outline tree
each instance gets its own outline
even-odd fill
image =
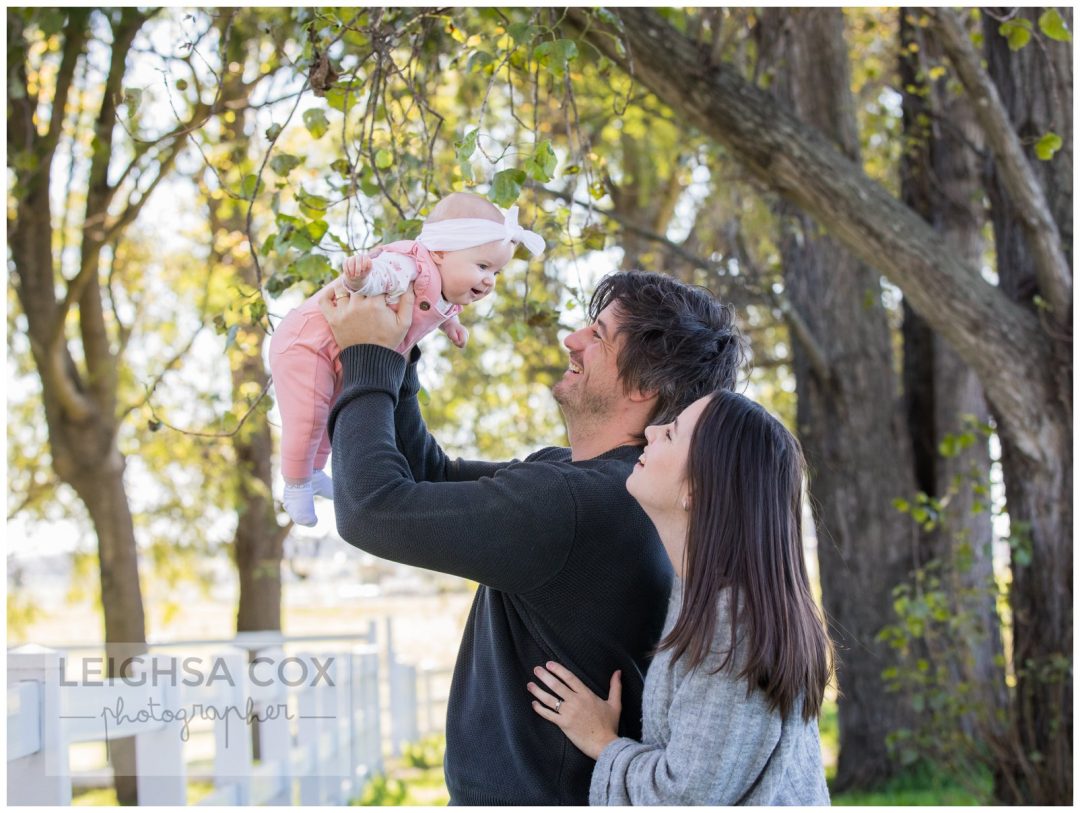
[[[895,660],[886,645],[876,640],[878,631],[892,618],[892,589],[912,569],[917,543],[912,525],[891,506],[897,496],[914,491],[910,439],[901,415],[890,333],[877,274],[794,206],[782,201],[778,206],[785,287],[794,307],[809,327],[817,352],[816,357],[799,341],[793,347],[798,409],[797,428],[809,468],[809,487],[817,525],[823,603],[840,654],[837,672],[841,744],[834,790],[869,786],[895,773],[897,764],[886,748],[887,735],[908,723],[900,698],[886,692],[881,670]],[[801,120],[826,135],[854,162],[860,161],[842,10],[767,10],[760,20],[760,58],[767,60],[771,91]]]
[[[984,135],[997,137],[1000,143],[991,147],[997,163],[1017,177],[1014,204],[1024,211],[1020,221],[1031,225],[1039,249],[1031,252],[1048,325],[986,281],[917,214],[869,179],[819,132],[804,125],[727,66],[712,61],[707,48],[684,35],[652,9],[620,9],[614,25],[595,20],[586,11],[572,10],[567,14],[605,56],[631,72],[671,107],[682,120],[716,139],[763,183],[800,207],[860,259],[878,269],[903,292],[907,301],[977,374],[994,411],[1004,447],[1007,482],[1025,482],[1010,494],[1010,517],[1016,523],[1030,523],[1032,578],[1019,577],[1013,590],[1018,607],[1038,609],[1039,630],[1017,646],[1030,655],[1032,675],[1038,672],[1071,697],[1071,673],[1065,668],[1072,645],[1071,463],[1062,452],[1071,440],[1071,363],[1061,349],[1071,338],[1071,270],[1061,261],[1060,235],[1045,215],[1041,188],[1031,185],[1014,155],[1022,153],[1015,130],[990,128],[981,120]],[[1053,735],[1054,755],[1035,798],[1046,801],[1071,799],[1071,783],[1060,773],[1061,754],[1071,753],[1071,709],[1066,702],[1063,720]],[[1045,716],[1058,720],[1062,707],[1050,703]],[[978,71],[964,85],[970,95],[980,77]],[[1044,701],[1032,691],[1029,700],[1036,708]],[[934,11],[935,19],[950,19],[951,12]]]

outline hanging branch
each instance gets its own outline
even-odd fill
[[[1051,212],[1043,189],[1025,155],[1020,141],[993,81],[984,69],[956,13],[946,8],[926,9],[963,86],[972,99],[972,105],[1000,169],[1005,187],[1016,205],[1031,248],[1040,292],[1058,321],[1068,321],[1072,306],[1072,274],[1063,250],[1061,236]]]

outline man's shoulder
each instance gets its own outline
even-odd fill
[[[571,462],[571,450],[566,447],[551,446],[540,449],[532,453],[525,458],[523,462]]]

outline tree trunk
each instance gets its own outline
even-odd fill
[[[979,712],[964,721],[970,736],[996,734],[1000,728],[995,715],[1006,708],[1004,673],[998,663],[1003,651],[993,585],[992,524],[988,498],[979,495],[973,487],[990,488],[990,458],[988,438],[964,425],[964,415],[986,425],[990,412],[976,374],[906,303],[904,309],[904,386],[919,489],[937,500],[949,495],[940,529],[923,534],[920,564],[935,559],[950,564],[958,593],[971,591],[974,635],[963,642],[965,653],[943,653],[955,661],[954,680],[980,688]],[[918,9],[900,9],[900,84],[905,90],[903,110],[905,148],[901,160],[902,199],[943,235],[949,245],[971,268],[981,265],[985,249],[977,148],[981,149],[981,134],[967,99],[948,93],[944,81],[926,82],[933,66],[942,62],[943,53],[932,32],[912,23]],[[946,434],[974,433],[975,443],[951,456],[943,456],[938,448]]]
[[[234,539],[234,554],[239,577],[239,596],[236,623],[237,632],[281,630],[281,566],[284,538],[291,525],[279,527],[272,496],[272,469],[273,443],[267,417],[269,398],[263,395],[263,402],[253,410],[242,428],[232,437],[239,481],[237,510],[238,521]],[[233,401],[239,403],[266,391],[269,378],[263,359],[263,345],[268,337],[250,308],[234,307],[237,329],[233,345],[227,352],[230,363]],[[235,242],[245,239],[246,205],[236,200],[215,201],[210,198],[210,219],[212,234],[216,236],[211,254],[211,261],[226,266],[235,266]],[[222,121],[222,141],[230,146],[230,166],[235,167],[234,185],[239,186],[244,167],[250,162],[244,115],[238,115],[230,121]],[[235,287],[243,302],[262,303],[258,287],[255,271],[246,256],[234,269]],[[227,70],[222,79],[222,99],[228,107],[247,100],[241,71]],[[243,65],[248,59],[242,21],[227,27],[233,34],[227,46],[229,62]]]
[[[1049,336],[1036,315],[981,278],[922,218],[869,178],[814,128],[806,126],[726,65],[713,61],[707,49],[680,33],[654,9],[618,8],[616,31],[584,9],[569,8],[567,18],[600,52],[627,70],[673,109],[675,115],[719,141],[729,154],[773,190],[799,206],[859,258],[877,268],[901,289],[907,301],[976,373],[998,420],[1012,520],[1030,523],[1031,566],[1017,575],[1016,652],[1044,664],[1067,665],[1072,648],[1072,467],[1066,451],[1071,447],[1071,355],[1060,348],[1071,347],[1071,336]],[[1059,676],[1066,705],[1054,707],[1051,693],[1029,693],[1042,711],[1032,716],[1042,732],[1035,742],[1056,743],[1053,749],[1038,750],[1038,773],[1050,784],[1035,793],[1040,800],[1071,801],[1071,775],[1066,783],[1064,766],[1071,765],[1071,670]],[[1055,320],[1071,326],[1071,306],[1066,314],[1055,314]],[[1064,710],[1064,720],[1052,735],[1052,722]],[[1061,118],[1071,117],[1071,103]]]
[[[840,748],[834,791],[871,786],[893,775],[899,764],[888,754],[886,736],[906,724],[903,697],[887,692],[881,671],[896,658],[886,643],[876,641],[877,632],[892,621],[892,590],[912,569],[915,539],[910,521],[891,506],[894,499],[914,491],[910,442],[899,408],[889,331],[877,275],[789,203],[780,203],[781,251],[785,283],[792,304],[807,324],[828,362],[828,380],[822,380],[800,342],[793,342],[799,436],[810,468],[809,484],[817,527],[823,602],[841,656],[838,671]],[[774,54],[777,61],[771,89],[800,118],[828,135],[854,161],[859,155],[842,10],[767,10],[761,17],[761,52]]]
[[[113,18],[113,53],[97,131],[105,152],[94,157],[78,276],[66,284],[67,302],[59,303],[53,252],[52,210],[49,195],[51,169],[77,61],[85,56],[87,14],[72,10],[65,26],[61,64],[57,75],[49,131],[42,137],[33,118],[39,101],[27,86],[27,53],[22,16],[8,10],[9,109],[7,139],[9,167],[15,167],[15,218],[8,221],[8,240],[18,282],[17,291],[27,322],[32,353],[40,376],[53,467],[60,480],[72,486],[87,507],[97,535],[109,676],[118,675],[126,658],[146,651],[146,634],[134,530],[123,478],[125,461],[117,446],[117,360],[105,328],[98,277],[102,229],[108,201],[101,193],[102,165],[107,168],[115,101],[131,42],[145,18],[128,9]],[[110,749],[120,804],[137,803],[133,739],[114,742]],[[85,372],[79,370],[68,346],[64,325],[69,308],[77,302]]]
[[[1020,744],[1014,762],[997,780],[999,798],[1043,804],[1064,804],[1072,801],[1072,546],[1072,471],[1068,457],[1072,444],[1071,422],[1063,422],[1041,436],[1049,466],[1037,466],[1023,450],[1019,430],[1003,421],[1000,433],[1008,508],[1020,549],[1034,555],[1018,557],[1014,548],[1011,601],[1015,646],[1013,656],[1018,676],[1015,739]],[[1030,143],[1051,130],[1062,137],[1063,145],[1050,161],[1039,161],[1028,148],[1027,157],[1044,191],[1071,265],[1072,251],[1072,55],[1070,45],[1043,38],[1014,53],[997,30],[999,22],[986,15],[983,31],[988,69],[1017,133]],[[986,167],[1000,286],[1012,300],[1037,313],[1035,298],[1039,293],[1031,248],[1020,224],[1021,215],[1007,193],[995,165]],[[1053,405],[1071,415],[1071,313],[1068,323],[1057,328],[1068,332],[1050,337],[1059,360],[1060,401]],[[1016,10],[1038,30],[1039,9]],[[1041,543],[1052,534],[1061,542],[1050,549]],[[1070,28],[1072,21],[1071,9],[1060,9]]]

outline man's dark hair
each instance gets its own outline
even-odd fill
[[[625,338],[617,360],[618,374],[625,390],[636,389],[645,393],[656,392],[658,399],[648,424],[669,423],[692,402],[719,389],[734,390],[740,370],[747,361],[746,345],[735,322],[733,307],[722,305],[707,289],[686,284],[659,273],[631,271],[612,274],[601,280],[592,297],[589,307],[589,321],[595,321],[600,312],[613,303],[619,316],[619,334]]]

